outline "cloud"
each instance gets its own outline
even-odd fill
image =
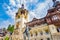
[[[36,18],[36,14],[32,11],[30,11],[29,14],[29,21],[31,21],[35,16]]]
[[[19,9],[13,6],[9,6],[5,3],[4,2],[3,8],[4,8],[7,15],[9,15],[9,18],[10,16],[13,20],[15,18],[15,14],[17,11]]]
[[[15,14],[20,6],[21,7],[21,3],[20,2],[22,2],[23,3],[24,1],[25,7],[27,10],[31,10],[27,7],[29,4],[30,3],[34,5],[35,4],[36,5],[37,2],[40,0],[35,0],[34,2],[33,0],[25,0],[25,1],[22,0],[19,1],[19,0],[10,0],[10,6],[8,6],[7,4],[4,5],[6,6],[7,9],[6,12],[11,18],[14,18],[15,17]],[[16,8],[14,8],[15,6]],[[35,14],[33,16],[35,15]],[[27,4],[28,4],[28,5]],[[30,6],[29,7],[30,7]],[[31,6],[32,7],[32,6]],[[34,7],[34,6],[33,7]],[[5,7],[4,7],[5,8]],[[12,9],[11,8],[12,8]],[[32,12],[32,11],[31,12]],[[32,14],[32,13],[31,14]]]
[[[3,21],[0,23],[0,28],[7,28],[9,24],[13,25],[15,23],[12,21],[9,20],[11,19]]]
[[[46,0],[45,2],[42,2],[42,3],[39,2],[39,3],[37,3],[36,8],[32,10],[30,10],[31,13],[30,13],[30,16],[32,16],[33,18],[35,17],[39,19],[39,18],[42,18],[46,16],[47,13],[47,10],[52,7],[53,3],[52,0]],[[34,4],[32,4],[33,6]],[[29,9],[29,8],[28,9]],[[34,15],[33,14],[34,14]],[[33,16],[32,15],[33,15]],[[32,18],[31,18],[32,19]]]
[[[47,0],[49,1],[46,1],[42,3],[38,3],[37,6],[37,7],[34,11],[36,15],[36,18],[42,18],[46,16],[47,12],[47,10],[48,10],[50,6],[51,8],[53,4],[52,0]]]
[[[21,7],[21,4],[24,2],[24,5],[25,5],[25,9],[27,9],[29,11],[29,21],[31,21],[35,16],[36,18],[42,18],[46,16],[47,13],[47,10],[51,7],[52,7],[53,4],[52,0],[45,0],[44,2],[42,2],[38,0],[24,0],[24,1],[23,0],[10,0],[9,5],[6,4],[5,2],[3,6],[4,9],[4,8],[8,16],[9,15],[11,17],[12,20],[11,21],[14,21],[15,15],[18,10]],[[6,21],[3,21],[3,24],[2,25],[4,24],[4,26],[7,26],[9,23],[12,23],[9,21],[10,19]],[[30,8],[32,9],[30,10]],[[5,23],[5,22],[7,22]],[[6,23],[8,23],[6,24]]]
[[[10,4],[14,6],[16,5],[15,2],[15,0],[9,0]]]
[[[10,3],[9,4],[10,4],[10,6],[8,6],[7,4],[4,5],[7,6],[6,8],[9,10],[6,10],[6,12],[11,18],[15,18],[15,14],[17,11],[19,7],[20,8],[22,3],[24,3],[26,9],[30,11],[29,14],[30,14],[36,17],[36,18],[41,18],[43,17],[46,16],[48,7],[49,8],[49,5],[50,7],[53,5],[52,0],[45,0],[45,2],[42,2],[42,3],[38,2],[39,0],[34,0],[34,1],[33,0],[26,0],[24,1],[24,0],[10,0]],[[33,5],[35,5],[34,7]],[[31,10],[30,10],[31,7]],[[29,7],[28,7],[29,6]],[[5,8],[5,7],[4,7]],[[33,12],[33,13],[32,13]],[[34,14],[34,15],[33,14]]]
[[[56,0],[59,1],[60,1],[60,0]]]

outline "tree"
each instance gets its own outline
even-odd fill
[[[14,25],[9,25],[7,29],[9,32],[13,33],[14,29]]]
[[[15,31],[14,30],[14,25],[12,25],[11,28],[11,32]]]
[[[6,35],[5,40],[9,40],[9,36],[8,38]]]
[[[10,23],[7,29],[9,32],[11,28],[11,27]]]

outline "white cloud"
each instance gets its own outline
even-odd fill
[[[26,1],[22,0],[10,0],[10,4],[11,6],[9,6],[7,4],[7,9],[9,10],[6,11],[8,15],[12,18],[16,17],[15,16],[15,12],[16,14],[17,10],[20,6],[21,8],[21,1],[23,3],[24,1],[25,7],[25,8],[29,10],[29,8],[26,8],[27,6],[26,2],[27,3],[32,3],[33,4],[38,2],[38,0],[24,0]],[[40,15],[44,15],[45,17],[46,13],[46,10],[47,12],[48,6],[48,5],[51,6],[52,2],[52,0],[46,0],[46,1],[42,3],[38,3],[36,6],[37,8],[33,10],[35,11],[31,10],[31,11],[35,12],[34,13],[33,17],[34,15],[38,18],[44,17]],[[14,6],[18,8],[17,9],[14,8]],[[12,10],[11,11],[11,7],[14,9]],[[45,12],[45,13],[44,14],[44,12]],[[38,16],[37,17],[37,15],[38,15]],[[46,9],[46,8],[47,8],[47,9]]]
[[[31,3],[31,4],[36,4],[36,8],[34,10],[31,10],[29,11],[29,19],[31,21],[35,16],[36,18],[42,18],[42,17],[45,17],[47,13],[47,10],[51,7],[52,7],[53,3],[52,3],[52,0],[45,0],[45,2],[42,2],[42,3],[37,3],[38,2],[38,0],[26,0],[24,2],[25,7],[26,9],[29,10],[29,8],[27,7],[27,4]],[[23,0],[21,1],[20,0],[10,0],[10,3],[9,4],[10,6],[8,6],[7,4],[5,4],[3,6],[5,8],[6,12],[12,18],[14,22],[15,14],[17,12],[18,8],[20,8],[21,7],[21,2],[23,2]],[[9,20],[8,21],[3,21],[3,23],[2,24],[3,26],[6,26],[11,23]],[[15,9],[14,7],[16,7]],[[7,8],[8,10],[6,10]],[[13,8],[11,9],[11,8]],[[36,3],[37,3],[37,4]]]
[[[27,0],[28,2],[32,3],[36,3],[40,0]]]
[[[10,10],[5,12],[10,16],[10,17],[14,19],[15,18],[15,14],[17,11],[17,9],[15,10],[8,9]]]
[[[36,16],[35,12],[31,11],[29,13],[29,21],[31,21],[35,16],[36,18]]]
[[[20,7],[21,7],[21,2],[24,2],[25,6],[25,8],[29,10],[29,8],[27,8],[27,4],[25,3],[32,3],[33,4],[38,2],[38,0],[24,0],[26,1],[20,0],[10,0],[10,4],[11,6],[6,5],[8,6],[7,7],[8,11],[6,11],[8,15],[12,18],[16,17],[15,16],[15,12],[16,13],[18,8]],[[47,9],[48,9],[50,5],[50,8],[52,4],[53,6],[52,1],[53,0],[46,0],[46,1],[42,3],[38,3],[36,6],[37,8],[33,10],[30,11],[30,14],[36,17],[36,18],[40,18],[44,17],[47,13]],[[17,9],[15,8],[14,7],[14,6],[17,7]],[[11,10],[11,8],[12,6],[13,10]],[[32,12],[34,13],[31,13]],[[33,15],[33,14],[34,14],[35,15]]]
[[[15,5],[15,0],[9,0],[10,4],[15,6],[16,4]]]
[[[21,3],[19,3],[24,1],[22,0],[23,1],[19,0],[10,0],[10,2],[8,6],[5,2],[3,6],[3,7],[6,11],[6,12],[10,17],[14,19],[15,17],[15,13],[19,10],[17,9],[21,7]],[[15,7],[17,8],[14,8]],[[26,8],[26,7],[25,6],[25,8]]]
[[[34,13],[36,18],[42,18],[46,16],[47,12],[47,11],[51,6],[52,8],[53,3],[52,0],[46,0],[46,1],[42,3],[38,3],[36,6],[37,8],[33,10]]]
[[[60,0],[56,0],[59,1],[60,1]]]
[[[11,21],[11,22],[8,20],[4,21],[3,20],[1,24],[0,22],[0,28],[7,28],[9,24],[13,24],[12,25],[15,23]]]

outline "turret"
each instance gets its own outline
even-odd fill
[[[27,11],[24,7],[24,5],[23,3],[20,9],[19,7],[17,14],[16,12],[15,21],[16,21],[15,24],[16,22],[15,28],[17,28],[26,27],[24,26],[27,21],[28,23],[28,9]],[[17,25],[18,25],[18,26],[17,27]]]
[[[56,0],[52,0],[53,2],[53,7],[57,6],[56,5]]]
[[[54,2],[57,0],[52,0]]]
[[[24,24],[28,22],[28,9],[27,11],[24,7],[24,4],[22,4],[21,8],[19,8],[15,16],[15,23],[13,35],[12,40],[23,40],[24,39],[23,34],[26,28],[26,24]]]
[[[21,8],[24,9],[24,5],[23,3]]]

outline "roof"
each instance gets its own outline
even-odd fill
[[[57,7],[52,7],[52,8],[49,9],[46,16],[43,18],[39,19],[33,18],[33,20],[27,23],[26,22],[27,26],[32,27],[34,27],[36,25],[40,25],[45,23],[49,24],[53,24],[59,26],[60,26],[60,10],[58,13],[57,10],[58,12]],[[58,6],[58,4],[60,4],[60,2],[56,5]],[[58,10],[60,7],[60,6],[59,6]],[[57,2],[58,2],[58,1],[57,0]],[[56,18],[57,18],[57,19],[56,20]]]
[[[37,19],[33,18],[33,20],[27,23],[26,24],[31,27],[34,27],[34,25],[39,25],[45,23],[45,19],[44,18],[40,19]]]

